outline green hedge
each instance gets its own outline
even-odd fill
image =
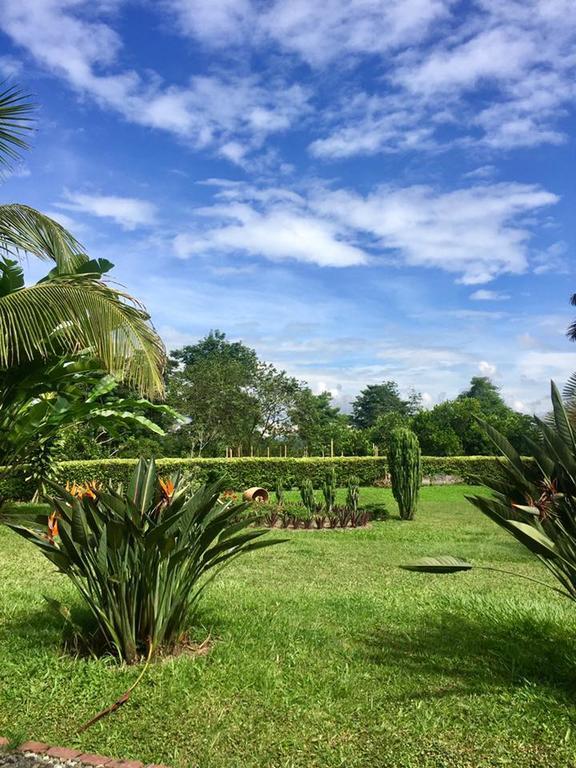
[[[202,481],[211,473],[226,474],[230,488],[240,490],[257,485],[273,489],[276,478],[281,477],[286,487],[298,485],[303,478],[310,478],[316,487],[320,486],[328,468],[334,467],[339,485],[344,485],[351,474],[358,476],[362,485],[368,486],[380,483],[387,474],[387,462],[385,457],[339,457],[335,458],[246,458],[218,459],[210,458],[188,459],[171,458],[157,459],[156,463],[161,473],[168,475],[179,470],[192,470]],[[423,476],[454,475],[469,483],[482,480],[499,471],[501,459],[494,457],[422,457]],[[82,482],[94,480],[105,482],[125,483],[136,463],[136,459],[109,459],[105,460],[69,461],[59,464],[59,472],[62,482]],[[24,481],[24,473],[0,477],[0,497],[15,499],[26,499],[31,495]]]

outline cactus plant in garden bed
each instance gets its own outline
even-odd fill
[[[322,485],[322,500],[318,499],[311,480],[305,480],[300,487],[300,502],[287,501],[284,493],[276,494],[276,503],[255,503],[252,507],[252,511],[258,518],[258,524],[271,528],[275,527],[310,530],[365,527],[373,517],[383,518],[387,517],[385,505],[380,504],[361,507],[359,481],[355,475],[349,478],[346,490],[346,504],[336,505],[337,488],[334,473],[329,470]]]
[[[186,630],[190,617],[208,583],[227,562],[239,555],[280,542],[263,536],[267,532],[253,527],[254,518],[244,513],[248,505],[218,499],[223,487],[222,481],[202,486],[192,493],[188,485],[179,478],[163,479],[158,476],[154,461],[140,460],[126,489],[91,485],[84,494],[76,488],[65,489],[54,484],[49,498],[50,510],[32,505],[6,507],[1,520],[12,530],[34,543],[59,570],[69,577],[89,608],[106,647],[127,663],[152,657],[160,648],[171,648]]]

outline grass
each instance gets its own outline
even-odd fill
[[[398,564],[426,554],[452,554],[546,580],[544,569],[516,543],[466,503],[462,486],[424,488],[417,520],[407,523],[394,519],[360,530],[286,533],[290,543],[257,553],[235,563],[207,593],[194,635],[200,641],[210,633],[215,642],[208,656],[171,658],[154,665],[127,705],[79,737],[77,727],[124,692],[139,670],[119,667],[111,660],[74,659],[62,652],[60,623],[44,608],[43,593],[77,606],[71,587],[28,545],[8,531],[0,530],[0,733],[16,740],[31,738],[124,758],[202,768],[322,767],[371,768],[493,768],[564,768],[575,765],[576,618],[573,604],[538,585],[484,571],[448,576],[428,576],[398,570]],[[395,506],[389,490],[365,489],[362,498]]]

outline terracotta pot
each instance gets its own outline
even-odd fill
[[[253,487],[244,491],[243,496],[244,500],[249,501],[253,501],[264,502],[268,501],[269,495],[267,491],[263,488],[257,487]]]

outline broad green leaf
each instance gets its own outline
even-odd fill
[[[424,557],[412,563],[405,564],[400,566],[404,570],[428,573],[453,573],[471,570],[474,566],[470,563],[462,559],[451,556],[437,556],[435,557]]]

